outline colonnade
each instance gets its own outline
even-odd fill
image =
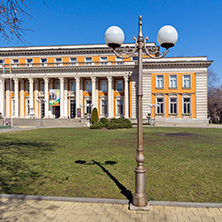
[[[60,118],[68,118],[68,86],[68,80],[72,80],[69,76],[69,78],[62,77],[52,78],[44,77],[43,79],[31,77],[32,78],[14,78],[10,79],[4,78],[0,79],[0,111],[4,117],[13,117],[17,118],[22,117],[27,117],[25,111],[25,100],[28,99],[29,101],[29,109],[34,111],[35,117],[40,117],[38,98],[44,99],[44,111],[45,109],[44,118],[50,118],[49,112],[51,108],[49,104],[49,89],[53,89],[52,79],[59,79],[60,83]],[[110,77],[106,77],[107,81],[107,96],[108,108],[107,117],[112,118],[115,116],[114,111],[114,102],[115,98],[114,93],[114,81],[115,77],[108,76]],[[75,98],[76,109],[80,108],[84,106],[83,101],[83,80],[87,78],[83,77],[72,77],[76,84]],[[124,90],[123,94],[124,100],[124,117],[129,119],[129,79],[127,75],[123,77],[117,77],[123,79],[124,85]],[[98,93],[98,82],[99,78],[104,79],[104,77],[90,77],[92,90],[91,93],[91,102],[93,107],[97,107],[99,98]],[[25,94],[25,80],[29,80],[29,95]],[[39,86],[41,81],[44,81],[44,92],[41,91],[41,86]],[[12,99],[13,101],[13,107],[12,109]],[[14,112],[11,111],[14,109]]]

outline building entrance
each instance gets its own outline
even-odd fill
[[[59,118],[60,116],[60,106],[55,106],[55,118]]]
[[[76,116],[76,101],[75,100],[71,100],[70,103],[70,118],[75,118]]]

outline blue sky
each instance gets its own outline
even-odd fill
[[[104,33],[107,28],[112,25],[118,25],[124,30],[126,38],[124,42],[132,42],[132,37],[138,33],[138,16],[143,15],[143,33],[145,37],[147,34],[151,42],[156,42],[156,36],[160,27],[167,24],[171,24],[178,30],[179,36],[177,44],[170,51],[168,56],[207,56],[209,60],[214,60],[212,67],[214,71],[220,78],[222,84],[222,60],[221,56],[222,48],[222,0],[148,0],[136,1],[127,0],[111,1],[100,0],[94,1],[82,0],[46,0],[48,8],[41,3],[41,0],[33,0],[31,6],[33,18],[30,20],[25,20],[23,26],[33,30],[25,32],[24,37],[28,43],[24,44],[16,41],[8,42],[0,42],[0,47],[11,46],[65,45],[68,44],[88,44],[105,43],[104,38]]]

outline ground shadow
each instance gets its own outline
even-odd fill
[[[132,192],[129,190],[116,179],[104,166],[105,165],[113,165],[118,163],[115,161],[105,161],[105,163],[101,163],[94,160],[93,159],[91,163],[88,163],[84,160],[78,160],[74,162],[78,164],[89,165],[96,165],[100,167],[110,178],[116,185],[120,190],[121,194],[122,194],[128,199],[131,204],[132,200]]]
[[[30,188],[30,184],[35,183],[36,179],[42,176],[40,171],[37,169],[40,164],[39,159],[43,159],[54,152],[53,145],[52,143],[44,142],[33,142],[33,140],[22,140],[6,137],[1,137],[0,142],[0,172],[1,170],[0,179],[0,192],[10,194],[22,194],[27,188],[31,192]]]

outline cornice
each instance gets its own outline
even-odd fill
[[[56,74],[61,73],[71,73],[84,72],[88,73],[99,72],[114,72],[118,71],[123,72],[128,72],[132,71],[135,67],[135,65],[108,65],[104,66],[100,65],[101,66],[68,66],[44,67],[19,67],[11,68],[12,72],[12,75],[17,74],[28,74],[47,73],[54,73]],[[10,75],[9,70],[6,70],[5,73],[6,75]]]
[[[143,67],[143,68],[147,69],[152,68],[185,68],[191,68],[189,67],[196,68],[207,68],[211,65],[213,61],[212,60],[208,61],[204,61],[200,60],[201,61],[168,61],[164,62],[162,61],[158,62],[154,61],[156,62],[149,61],[151,62],[144,62]]]

